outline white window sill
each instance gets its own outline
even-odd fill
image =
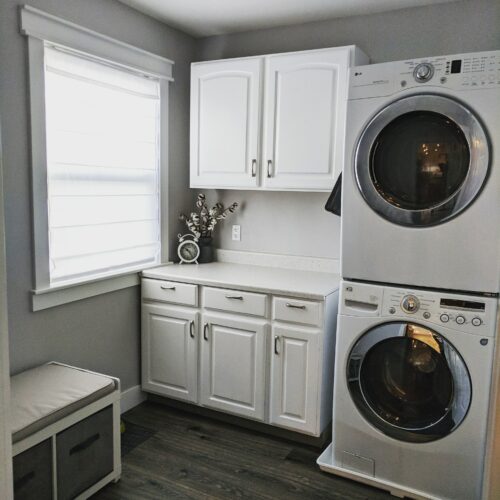
[[[138,285],[140,284],[140,274],[143,270],[160,266],[161,264],[155,264],[155,265],[132,270],[110,276],[104,276],[84,281],[63,283],[45,288],[32,290],[32,310],[37,311],[99,295]]]

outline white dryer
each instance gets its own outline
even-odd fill
[[[500,50],[482,53],[435,57],[352,68],[350,74],[346,152],[342,191],[342,277],[347,279],[484,293],[499,293],[500,286]]]
[[[333,442],[317,461],[323,470],[387,489],[395,495],[429,499],[477,500],[481,498],[497,315],[497,298],[453,294],[357,283],[343,282],[341,286],[334,385]]]

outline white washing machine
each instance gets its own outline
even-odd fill
[[[497,316],[497,299],[483,296],[463,295],[358,283],[345,281],[341,283],[334,389],[333,442],[317,461],[323,470],[387,489],[395,495],[429,499],[479,500],[481,496]]]
[[[500,286],[500,50],[482,53],[435,57],[352,68],[350,74],[346,152],[342,191],[342,277],[346,279],[485,293],[499,293]]]

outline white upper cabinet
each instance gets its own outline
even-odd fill
[[[331,190],[342,168],[347,96],[348,68],[356,64],[367,64],[368,58],[354,46],[343,47],[248,58],[192,64],[191,102],[191,187],[275,190],[325,191]]]
[[[347,95],[346,75],[349,64],[350,54],[348,50],[335,49],[309,53],[272,56],[266,59],[264,134],[263,157],[266,169],[263,179],[263,187],[278,189],[330,190],[342,167],[344,127],[345,122]]]
[[[263,62],[261,58],[251,58],[235,61],[224,61],[192,65],[191,85],[191,187],[226,187],[255,188],[258,184],[258,157],[260,108],[261,104],[260,93],[261,69]]]

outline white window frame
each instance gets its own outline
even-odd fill
[[[20,32],[28,38],[29,72],[29,85],[31,120],[32,203],[34,272],[35,281],[32,305],[35,311],[139,284],[140,280],[138,270],[83,281],[79,283],[56,285],[50,285],[48,218],[46,131],[45,111],[45,83],[44,50],[45,43],[63,46],[73,51],[84,53],[117,66],[131,69],[160,79],[160,200],[161,262],[168,262],[168,146],[168,85],[172,80],[172,68],[174,63],[170,60],[51,15],[30,6],[22,6]]]

